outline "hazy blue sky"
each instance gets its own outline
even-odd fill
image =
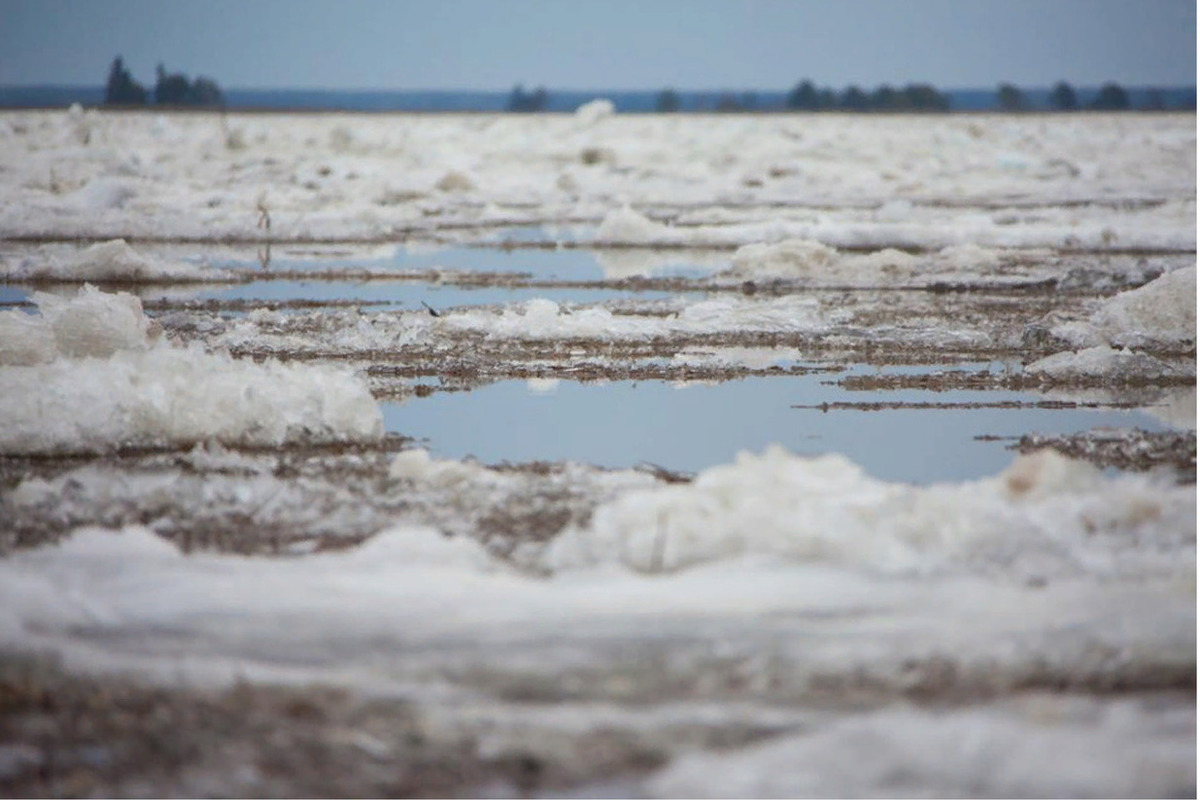
[[[1045,86],[1061,78],[1082,86],[1114,80],[1127,85],[1196,83],[1196,3],[1192,0],[630,0],[196,0],[0,0],[0,84],[102,84],[113,55],[123,54],[136,79],[149,83],[159,60],[174,70],[209,75],[225,87],[432,88],[507,89],[517,82],[560,88],[787,88],[804,76],[829,85],[930,82],[944,88],[993,86],[1002,81]]]

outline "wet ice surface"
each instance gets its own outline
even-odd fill
[[[253,730],[244,748],[199,741],[200,757],[149,779],[162,750],[129,748],[106,705],[80,706],[108,737],[81,743],[96,765],[132,753],[127,766],[55,784],[103,795],[395,795],[400,774],[410,794],[849,795],[1166,795],[1195,793],[1195,696],[1195,141],[1193,116],[610,118],[599,108],[577,117],[263,116],[24,114],[0,116],[1,235],[58,240],[0,245],[0,302],[26,304],[0,313],[0,637],[5,651],[60,655],[63,669],[173,687],[178,720],[193,720],[185,687],[250,686],[229,704],[243,722],[262,686],[288,684],[303,695],[273,717],[281,732],[316,729],[303,769],[279,769],[261,748],[290,739]],[[46,719],[20,717],[0,780],[30,794],[40,765],[69,764],[76,744],[44,751]],[[1031,434],[1073,434],[1070,451],[1094,457],[1099,445],[1123,447],[1129,471],[1007,448]],[[406,711],[345,718],[345,697]],[[20,683],[13,695],[44,711],[37,684]],[[316,763],[347,783],[307,782]]]
[[[1098,427],[1137,427],[1155,432],[1165,426],[1145,412],[1096,409],[949,408],[879,411],[798,409],[793,406],[863,399],[834,386],[821,385],[828,377],[819,374],[799,377],[753,377],[714,383],[676,384],[654,381],[589,384],[550,380],[499,383],[464,392],[414,399],[402,405],[383,404],[384,423],[388,430],[421,440],[435,454],[447,458],[473,457],[486,463],[573,460],[614,468],[631,467],[645,461],[675,471],[691,472],[729,461],[741,450],[758,451],[774,441],[799,454],[843,453],[880,479],[918,483],[972,479],[997,473],[1012,460],[1007,441],[975,441],[976,436],[1018,437],[1027,433],[1072,433]],[[1006,392],[922,392],[888,392],[888,402],[987,403],[1032,403],[1041,399],[1037,395]]]

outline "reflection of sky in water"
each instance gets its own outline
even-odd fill
[[[739,450],[759,451],[774,441],[801,455],[840,451],[877,478],[923,484],[983,477],[1002,471],[1016,455],[1001,442],[974,441],[978,434],[1014,436],[1030,433],[1072,433],[1103,426],[1162,430],[1164,426],[1146,413],[1106,409],[1039,410],[1027,409],[829,411],[794,409],[792,405],[842,401],[986,402],[1041,399],[1035,395],[1006,392],[921,392],[851,393],[820,383],[829,376],[747,378],[714,385],[693,384],[683,387],[657,381],[600,384],[501,382],[463,393],[441,393],[383,407],[387,429],[424,440],[436,456],[458,458],[471,455],[485,462],[565,459],[614,467],[630,466],[645,460],[670,469],[693,471],[732,460]]]
[[[525,273],[538,280],[598,280],[643,275],[696,277],[709,274],[718,267],[728,265],[730,254],[702,251],[665,251],[622,249],[593,251],[584,249],[506,249],[491,247],[447,247],[441,248],[397,246],[391,258],[340,256],[324,258],[315,255],[299,258],[290,254],[286,247],[276,246],[266,270],[307,271],[364,268],[375,270],[426,270],[438,268],[479,272]],[[242,257],[207,260],[215,267],[246,269],[260,269],[258,255],[248,252]]]
[[[535,288],[513,289],[501,287],[468,288],[418,282],[382,281],[357,282],[335,281],[258,281],[214,290],[201,290],[196,298],[278,300],[296,299],[317,300],[349,300],[378,303],[382,305],[366,307],[364,311],[420,308],[423,301],[438,310],[461,306],[517,303],[536,298],[548,298],[560,303],[591,303],[631,297],[632,293],[612,290]],[[666,299],[676,295],[660,292],[642,292],[635,295],[640,299]]]

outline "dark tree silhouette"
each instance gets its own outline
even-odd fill
[[[1070,84],[1064,81],[1061,81],[1053,87],[1050,97],[1050,101],[1052,108],[1062,111],[1068,111],[1075,110],[1078,105],[1076,94]]]
[[[201,106],[224,106],[224,97],[219,87],[214,80],[203,76],[199,76],[192,82],[187,95],[187,104]]]
[[[106,87],[104,104],[121,106],[136,105],[142,105],[146,103],[147,96],[145,88],[132,79],[129,71],[124,66],[122,57],[117,56],[111,65]]]
[[[1105,84],[1101,87],[1098,95],[1091,104],[1092,108],[1099,110],[1124,110],[1129,108],[1128,95],[1120,85],[1111,82]]]
[[[812,110],[818,108],[818,90],[810,80],[804,80],[793,88],[786,97],[786,104],[789,109],[802,110]]]
[[[874,109],[890,110],[897,108],[897,93],[895,89],[889,85],[885,84],[879,87],[872,92],[869,98],[869,106]]]
[[[997,90],[997,98],[1000,108],[1006,111],[1018,111],[1026,108],[1026,103],[1024,95],[1019,88],[1012,84],[1006,83],[1001,83]]]
[[[657,112],[667,113],[679,111],[680,107],[680,98],[677,92],[672,89],[664,89],[657,94],[655,107]]]
[[[549,97],[547,90],[542,86],[532,92],[527,93],[522,84],[517,84],[510,94],[507,107],[509,111],[518,112],[536,112],[545,110]]]
[[[715,110],[719,112],[735,112],[743,110],[743,107],[737,96],[731,92],[725,92],[720,95],[717,100],[715,106]]]
[[[902,102],[905,108],[920,111],[944,111],[949,109],[950,105],[947,98],[930,85],[926,84],[908,84],[902,92]]]
[[[865,92],[857,86],[851,85],[843,92],[838,105],[845,110],[856,111],[867,110],[869,103],[869,99]]]
[[[155,102],[158,105],[178,106],[187,104],[189,91],[191,86],[186,76],[180,73],[168,74],[161,63],[156,66],[156,83],[154,92]]]

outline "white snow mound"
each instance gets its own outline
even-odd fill
[[[212,440],[226,444],[277,446],[289,443],[378,439],[383,433],[382,415],[365,385],[350,373],[321,366],[242,361],[223,354],[205,354],[198,346],[182,349],[163,344],[144,351],[120,351],[105,359],[60,359],[44,365],[0,368],[0,453],[25,453],[99,451],[118,446],[180,445]]]
[[[1118,294],[1109,300],[1093,315],[1091,322],[1099,332],[1113,342],[1135,344],[1142,341],[1173,342],[1194,341],[1196,337],[1196,304],[1197,288],[1196,269],[1194,266],[1169,272],[1139,288]]]
[[[591,125],[605,118],[613,116],[615,109],[614,103],[607,99],[595,99],[578,107],[575,112],[575,117],[582,125]]]
[[[382,415],[363,382],[346,371],[310,365],[258,364],[203,352],[199,346],[182,349],[154,342],[157,326],[143,315],[139,299],[124,293],[106,294],[86,284],[73,299],[35,292],[40,318],[11,310],[0,315],[0,452],[15,453],[104,450],[117,445],[176,445],[209,440],[250,445],[277,445],[296,441],[373,440],[382,436]]]
[[[667,226],[649,219],[627,205],[606,214],[595,234],[596,243],[637,244],[647,245],[676,243],[682,239],[677,233]]]
[[[671,572],[714,561],[751,555],[781,561],[823,563],[886,574],[930,574],[962,571],[1009,575],[1020,580],[1082,574],[1111,574],[1138,561],[1132,552],[1122,565],[1113,560],[1110,536],[1162,538],[1194,545],[1195,496],[1192,490],[1158,486],[1137,475],[1109,479],[1089,465],[1046,451],[1019,458],[1002,475],[980,481],[923,488],[874,480],[843,456],[797,457],[773,445],[760,456],[741,452],[734,463],[706,469],[690,484],[628,493],[597,509],[589,527],[568,529],[547,551],[546,567],[557,570],[614,562],[638,572]],[[1178,554],[1154,563],[1151,554],[1147,571],[1177,569]]]
[[[806,239],[790,239],[776,244],[750,244],[741,247],[734,253],[731,272],[741,275],[761,277],[796,278],[829,271],[839,259],[836,250],[820,242]]]
[[[1080,350],[1056,353],[1027,365],[1024,370],[1030,374],[1065,380],[1088,378],[1102,378],[1113,381],[1148,380],[1179,374],[1173,365],[1147,354],[1124,349],[1116,349],[1101,345]]]
[[[49,362],[58,356],[75,357],[108,357],[118,350],[148,347],[152,323],[143,314],[140,299],[126,293],[107,294],[90,285],[85,285],[73,299],[42,292],[34,293],[33,299],[41,312],[40,318],[17,311],[0,312],[0,365],[31,365]]]

